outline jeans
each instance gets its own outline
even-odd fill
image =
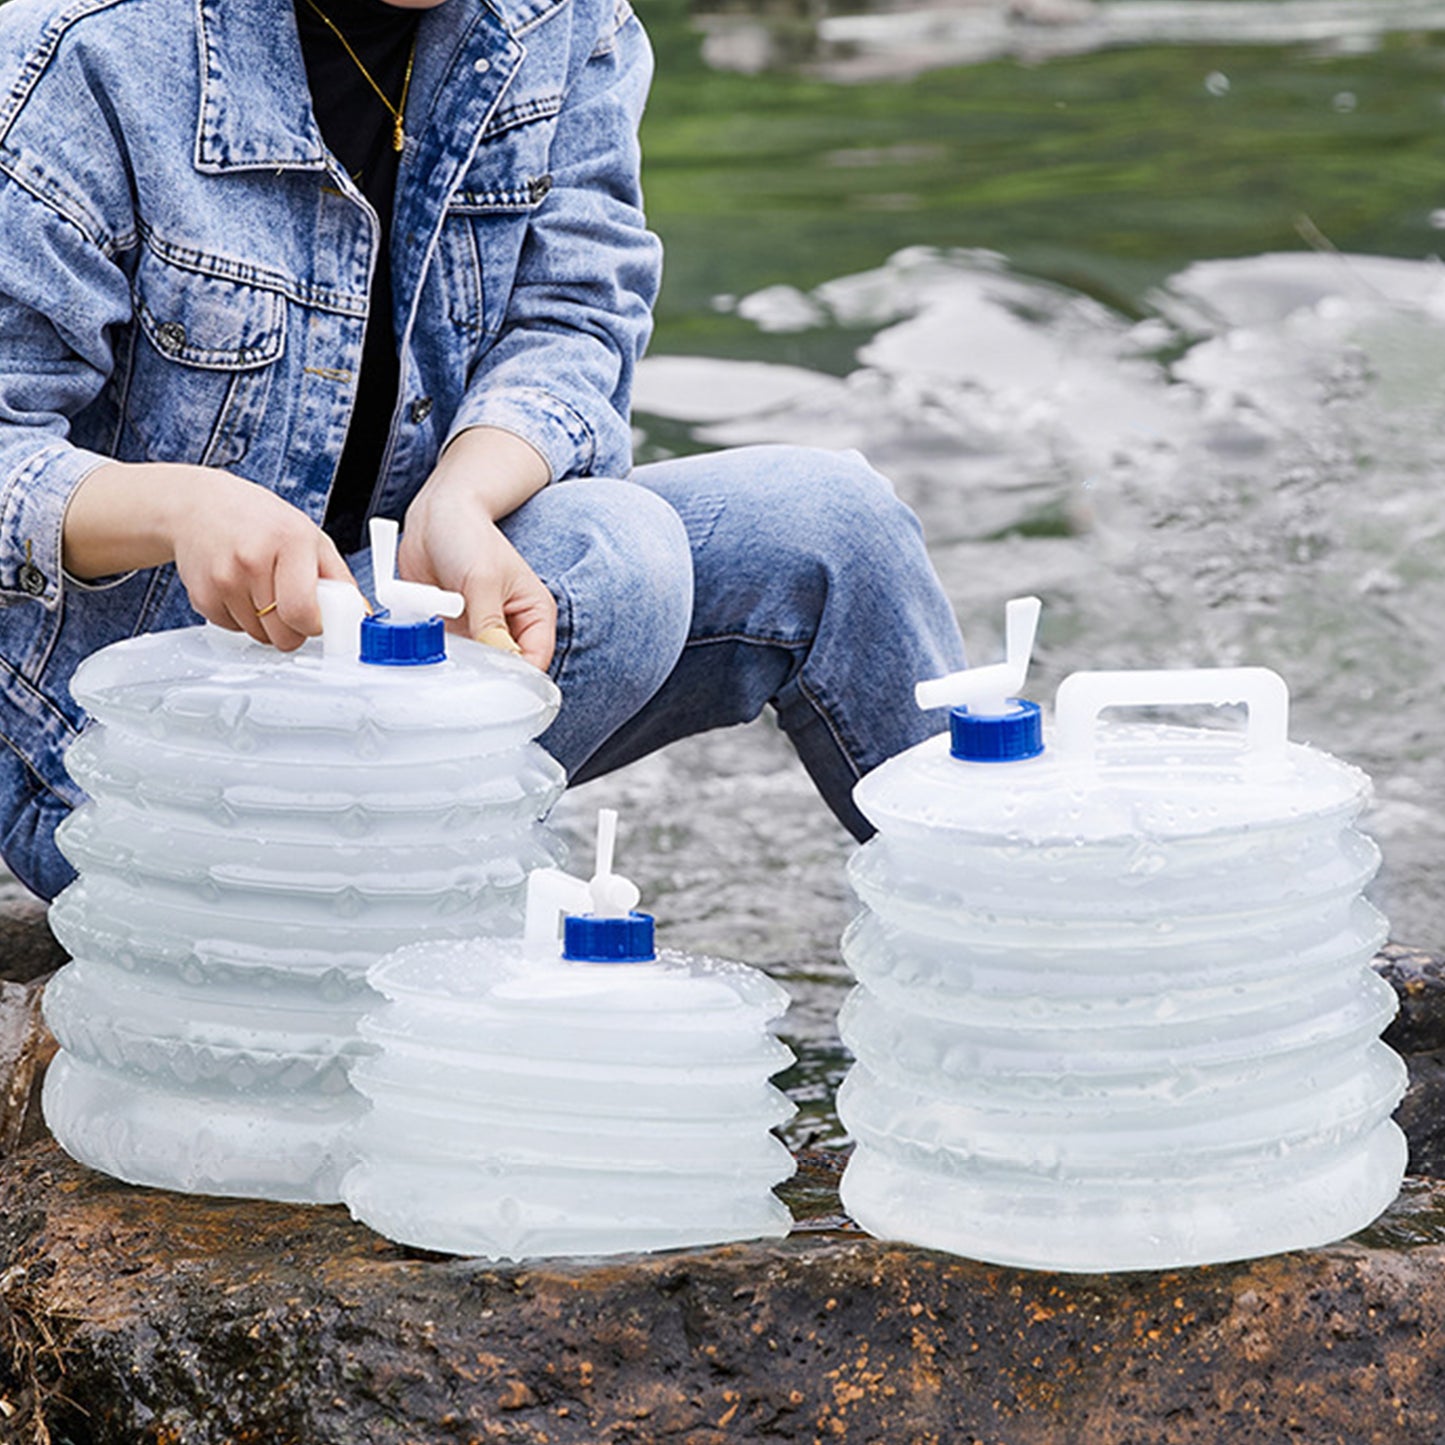
[[[552,588],[559,607],[558,649],[551,670],[563,693],[563,710],[541,741],[577,783],[597,777],[687,735],[753,720],[770,704],[825,802],[860,841],[873,831],[851,800],[857,778],[898,752],[947,726],[945,712],[922,713],[913,702],[913,684],[964,666],[962,640],[926,553],[918,521],[859,455],[770,445],[650,464],[636,469],[631,483],[581,482],[543,491],[504,524],[508,537]]]
[[[858,454],[768,445],[640,466],[630,480],[574,479],[542,490],[501,524],[508,538],[553,592],[558,608],[557,649],[550,669],[564,696],[561,711],[540,741],[577,783],[602,775],[686,735],[753,720],[770,704],[829,808],[858,840],[873,831],[850,798],[854,782],[878,763],[947,726],[943,712],[922,713],[913,703],[913,683],[963,667],[962,640],[924,548],[919,522]],[[64,812],[53,794],[27,792],[5,820],[6,860],[20,879],[43,897],[52,897],[74,877],[51,837]],[[176,604],[155,625],[179,626],[196,620],[176,587]],[[349,559],[359,584],[370,591],[370,557],[364,553]]]

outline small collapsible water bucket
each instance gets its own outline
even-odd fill
[[[789,1151],[770,1131],[795,1111],[768,1079],[793,1059],[769,1029],[789,1001],[781,987],[746,965],[654,949],[652,916],[635,911],[636,889],[611,873],[610,813],[604,812],[599,868],[590,885],[548,869],[533,876],[529,938],[418,945],[401,950],[372,969],[371,983],[384,1000],[362,1021],[361,1032],[375,1050],[355,1064],[353,1080],[372,1105],[356,1131],[359,1161],[343,1182],[344,1198],[357,1218],[394,1240],[429,1249],[500,1259],[655,1250],[784,1235],[792,1223],[787,1209],[770,1191],[795,1170]],[[558,904],[569,909],[561,948],[557,939]]]

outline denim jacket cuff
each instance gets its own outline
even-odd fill
[[[109,459],[104,456],[60,442],[38,451],[26,460],[0,490],[0,606],[22,601],[37,601],[52,611],[61,600],[63,581],[62,555],[64,514],[72,495],[86,477]]]
[[[511,387],[485,391],[464,401],[455,418],[447,441],[466,428],[488,425],[517,435],[534,447],[548,463],[551,481],[590,473],[597,448],[595,432],[579,412],[549,392],[529,387]]]

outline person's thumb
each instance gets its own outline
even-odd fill
[[[504,611],[504,599],[500,590],[496,585],[481,584],[465,591],[467,632],[476,642],[519,655],[521,650],[507,626]]]

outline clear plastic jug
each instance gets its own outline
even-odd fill
[[[352,1079],[373,1105],[357,1127],[358,1162],[343,1182],[343,1195],[355,1217],[393,1240],[428,1249],[498,1259],[655,1250],[784,1235],[792,1224],[788,1210],[770,1191],[795,1170],[789,1151],[770,1131],[795,1111],[768,1079],[793,1059],[768,1029],[789,1002],[781,987],[750,966],[653,949],[653,918],[634,909],[638,892],[610,871],[611,841],[603,842],[591,885],[549,869],[533,875],[528,940],[481,940],[405,947],[373,968],[371,984],[385,1000],[362,1020],[361,1032],[375,1050],[355,1064]],[[557,940],[558,907],[582,910],[566,916],[564,945]],[[605,841],[616,815],[603,812]]]
[[[91,799],[59,829],[57,842],[80,876],[51,906],[52,928],[73,959],[46,989],[45,1015],[62,1048],[45,1081],[44,1116],[63,1148],[86,1164],[131,1182],[197,1192],[334,1202],[349,1158],[348,1131],[364,1105],[346,1078],[370,995],[365,972],[382,954],[413,940],[521,932],[527,874],[559,860],[561,848],[539,823],[565,784],[561,768],[533,741],[557,711],[557,688],[527,663],[463,639],[446,639],[440,618],[415,615],[438,607],[455,612],[459,597],[395,581],[379,559],[377,593],[391,612],[362,620],[367,604],[350,586],[322,583],[325,636],[288,655],[211,626],[136,637],[100,651],[77,669],[72,692],[96,721],[73,745],[66,762]]]
[[[838,1113],[858,1144],[841,1183],[844,1207],[868,1231],[992,1262],[1073,1271],[1157,1268],[1245,1258],[1336,1240],[1370,1223],[1396,1197],[1406,1161],[1405,1139],[1390,1117],[1407,1083],[1403,1063],[1378,1037],[1397,1009],[1394,993],[1369,967],[1386,925],[1361,892],[1378,868],[1377,848],[1354,827],[1370,790],[1361,771],[1287,738],[1288,692],[1266,669],[1076,674],[1061,685],[1046,747],[1038,708],[1008,695],[1021,684],[1038,612],[1031,599],[1010,604],[1010,663],[919,687],[922,703],[958,702],[950,731],[895,758],[859,782],[855,800],[880,832],[851,859],[850,878],[865,906],[844,937],[844,957],[860,983],[841,1012],[841,1034],[858,1059],[839,1092]],[[1100,723],[1105,710],[1183,703],[1248,706],[1245,732],[1132,721]]]

